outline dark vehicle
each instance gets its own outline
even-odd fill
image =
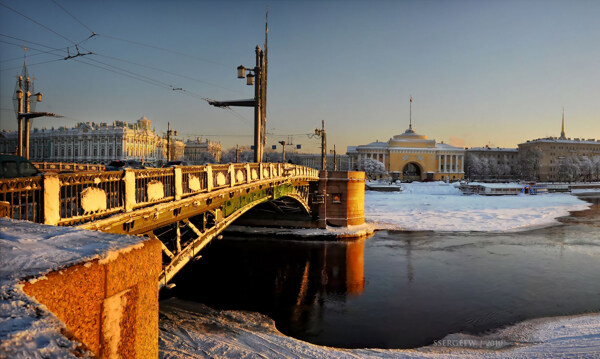
[[[177,166],[189,166],[189,164],[187,162],[179,160],[175,161],[170,161],[163,165],[162,164],[162,168],[172,167]]]
[[[127,168],[132,169],[144,169],[146,168],[143,164],[142,162],[134,160],[123,161],[121,160],[111,161],[108,165],[105,166],[105,171],[119,171],[127,169]]]
[[[21,156],[11,155],[0,155],[0,178],[9,178],[30,177],[40,175],[41,173],[30,161],[25,158]]]

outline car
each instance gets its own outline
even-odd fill
[[[109,164],[105,166],[105,171],[121,171],[129,168],[130,169],[144,169],[146,168],[142,162],[135,160],[129,160],[125,161],[121,160],[116,160],[109,163]]]
[[[42,173],[28,160],[24,157],[15,155],[0,155],[0,178],[12,178],[27,177],[38,176]]]
[[[162,169],[163,168],[178,166],[189,166],[189,164],[187,162],[179,160],[175,161],[170,161],[165,164],[162,165]]]

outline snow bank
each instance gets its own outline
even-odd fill
[[[453,334],[435,342],[431,346],[410,350],[374,349],[340,349],[314,345],[283,335],[276,329],[273,321],[266,316],[256,313],[237,311],[218,311],[201,304],[188,302],[176,299],[170,299],[160,303],[160,330],[159,345],[161,358],[267,357],[288,358],[502,358],[544,358],[560,356],[585,357],[597,356],[600,349],[600,314],[595,314],[567,317],[529,320],[484,336],[473,336],[462,334]]]
[[[505,196],[463,196],[456,186],[442,183],[403,184],[403,192],[385,192],[365,191],[365,220],[376,224],[378,228],[389,229],[447,231],[516,231],[557,224],[556,218],[569,215],[569,212],[587,209],[590,204],[569,194],[556,193],[533,196],[529,195]]]
[[[75,358],[74,352],[78,353],[79,357],[89,357],[93,354],[79,350],[80,343],[67,338],[60,332],[65,329],[64,324],[42,305],[25,294],[20,283],[23,279],[42,280],[44,274],[90,260],[111,258],[112,254],[142,242],[144,237],[126,236],[78,229],[70,227],[45,226],[29,222],[0,218],[0,358],[29,358],[33,357],[54,358]]]

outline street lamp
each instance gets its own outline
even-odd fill
[[[208,100],[209,104],[216,107],[228,107],[232,106],[249,107],[254,107],[254,162],[258,163],[262,162],[263,157],[264,137],[264,119],[266,116],[265,106],[266,98],[266,55],[258,45],[255,49],[256,59],[256,66],[253,68],[247,68],[243,65],[237,66],[237,78],[241,79],[246,78],[248,86],[255,85],[255,94],[253,99],[224,101]]]
[[[241,65],[237,67],[238,73],[238,78],[241,79],[245,78],[245,74],[246,68],[242,65]]]

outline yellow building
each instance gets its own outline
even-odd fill
[[[360,170],[364,169],[365,159],[374,159],[384,164],[386,170],[394,180],[396,179],[412,181],[435,180],[447,180],[452,181],[464,179],[464,161],[465,149],[441,143],[437,143],[434,139],[429,139],[425,136],[416,133],[412,128],[412,123],[403,134],[393,136],[386,142],[377,141],[366,145],[350,146],[347,153],[353,160],[353,167]]]

